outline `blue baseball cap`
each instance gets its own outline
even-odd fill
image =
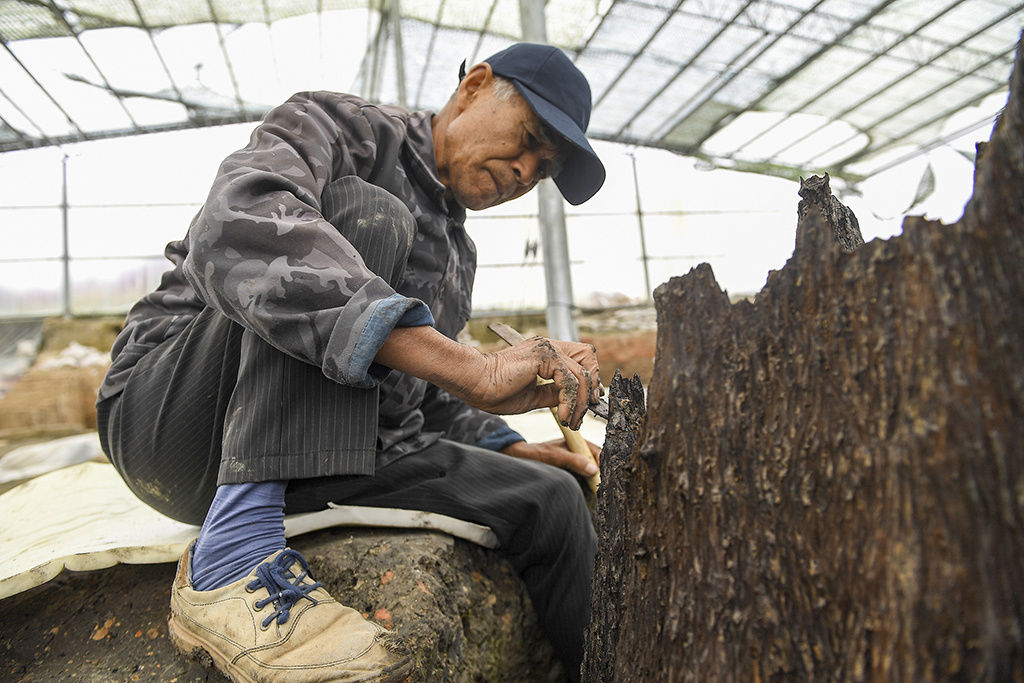
[[[592,108],[591,91],[587,79],[561,50],[553,46],[530,43],[517,43],[485,59],[494,73],[511,81],[540,119],[567,142],[567,154],[560,171],[553,179],[560,192],[570,204],[577,205],[589,200],[603,185],[606,175],[605,168],[585,136]]]

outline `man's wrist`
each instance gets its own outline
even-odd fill
[[[515,443],[525,442],[524,437],[517,432],[506,425],[503,426],[479,440],[476,445],[479,447],[495,451],[502,451]]]
[[[429,326],[394,328],[376,354],[376,362],[427,381],[460,398],[465,397],[483,372],[483,355],[474,348],[450,339]]]

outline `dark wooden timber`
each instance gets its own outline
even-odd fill
[[[976,165],[974,196],[960,221],[950,226],[909,217],[899,237],[852,245],[854,222],[833,203],[804,197],[793,256],[753,300],[731,304],[706,264],[657,288],[658,344],[646,415],[609,431],[601,464],[604,483],[598,497],[600,550],[595,574],[593,612],[583,670],[586,681],[1024,681],[1024,127],[1024,65],[1018,48],[1009,102]]]

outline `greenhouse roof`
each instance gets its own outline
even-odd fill
[[[666,149],[704,159],[710,164],[788,176],[822,170],[853,182],[990,124],[1005,101],[1012,56],[1024,22],[1024,2],[999,0],[548,0],[545,10],[547,41],[564,49],[590,80],[595,104],[589,134],[596,139]],[[255,120],[295,90],[324,88],[354,92],[375,101],[397,102],[413,108],[439,109],[455,87],[459,62],[476,62],[523,36],[517,0],[4,0],[0,12],[0,152],[108,137]]]

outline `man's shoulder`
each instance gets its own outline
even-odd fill
[[[395,105],[373,103],[357,95],[324,90],[318,91],[305,91],[296,93],[287,101],[294,102],[313,101],[325,108],[337,111],[344,114],[361,116],[371,121],[387,121],[397,124],[405,125],[416,112],[412,112],[402,107]]]
[[[396,105],[374,103],[356,95],[322,90],[295,93],[282,107],[286,117],[309,116],[315,109],[317,113],[313,118],[330,119],[329,124],[347,144],[373,143],[375,153],[384,150],[397,151],[404,148],[411,149],[414,155],[425,157],[432,156],[432,111],[412,111]]]

